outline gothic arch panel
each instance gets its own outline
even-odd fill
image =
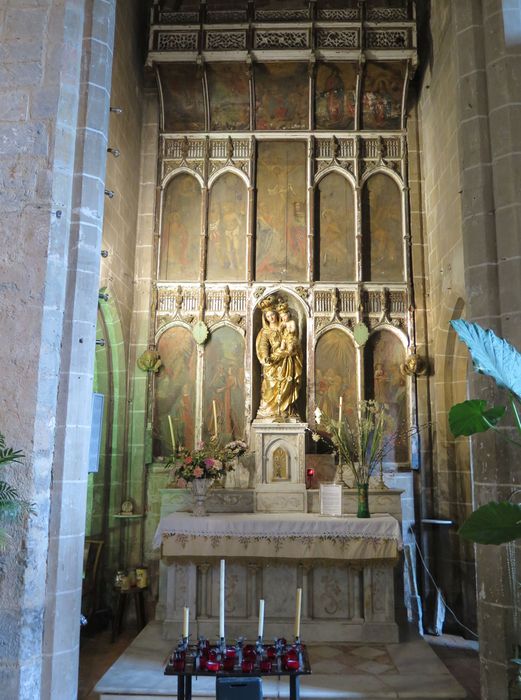
[[[160,265],[159,278],[166,281],[176,281],[181,280],[192,281],[199,280],[201,207],[201,189],[196,178],[185,173],[174,176],[165,189],[163,200]]]
[[[208,225],[207,279],[214,281],[244,281],[246,277],[246,245],[247,203],[248,195],[246,185],[242,179],[231,173],[224,173],[214,183],[210,191]]]
[[[339,399],[343,398],[344,415],[349,415],[349,411],[355,410],[357,399],[357,387],[356,352],[354,344],[348,333],[340,328],[334,328],[321,335],[317,342],[315,352],[315,404],[327,415],[336,419],[338,415]]]
[[[257,215],[256,280],[261,281],[278,281],[301,280],[306,279],[307,253],[307,222],[306,203],[307,197],[306,174],[306,143],[302,141],[263,141],[258,144],[257,197]]]
[[[408,427],[407,379],[400,369],[405,359],[405,348],[399,337],[394,332],[387,330],[381,330],[372,334],[365,346],[364,353],[365,383],[365,398],[374,399],[388,407],[389,422],[388,429],[390,434]],[[386,462],[409,462],[409,450],[408,441],[396,439],[384,458]]]
[[[403,233],[402,222],[402,202],[401,193],[395,181],[389,175],[379,172],[368,178],[362,189],[362,272],[364,281],[379,282],[404,282],[404,273]]]
[[[315,189],[315,206],[316,218],[315,237],[317,242],[316,267],[316,278],[321,281],[336,281],[343,282],[356,279],[355,219],[354,210],[354,191],[347,179],[340,174],[332,172],[322,178]]]
[[[203,409],[202,424],[202,441],[208,441],[215,433],[214,414],[217,418],[218,435],[222,442],[239,439],[243,439],[245,426],[244,354],[245,348],[244,338],[238,331],[228,326],[222,326],[212,332],[204,351]]]
[[[197,364],[197,353],[196,344],[189,329],[178,326],[173,326],[165,331],[158,340],[157,347],[163,364],[155,380],[154,446],[154,455],[159,456],[171,455],[172,445],[168,417],[171,417],[175,434],[176,443],[184,445],[190,449],[194,447],[195,427],[195,407]]]

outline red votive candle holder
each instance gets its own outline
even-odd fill
[[[299,663],[298,658],[296,659],[287,657],[283,658],[283,663],[284,667],[288,670],[295,670],[299,669]]]
[[[202,671],[207,669],[208,657],[203,655],[204,656],[199,657],[199,667]]]
[[[185,658],[183,657],[181,658],[175,658],[173,663],[175,671],[183,671],[185,667]]]
[[[270,659],[275,659],[277,655],[277,652],[275,647],[273,646],[268,646],[266,652],[269,660]]]
[[[223,667],[225,671],[229,672],[234,670],[235,663],[235,659],[231,657],[229,657],[225,659],[223,663]]]
[[[211,672],[215,672],[219,671],[219,667],[220,667],[219,661],[215,660],[208,659],[208,660],[206,664],[206,669]]]
[[[260,663],[260,670],[266,672],[270,672],[272,668],[272,661],[269,659],[262,659]]]
[[[226,650],[226,658],[234,659],[236,656],[236,651],[235,647],[227,647]]]
[[[245,658],[242,662],[241,664],[241,668],[242,672],[247,673],[249,673],[253,671],[254,665],[254,661],[250,659]]]

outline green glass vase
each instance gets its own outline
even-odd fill
[[[369,484],[367,483],[361,483],[357,485],[357,518],[370,518],[369,505],[369,496],[368,492]]]

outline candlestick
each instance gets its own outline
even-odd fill
[[[215,438],[217,438],[218,432],[217,411],[216,402],[217,401],[213,400],[213,407],[214,427],[214,434]]]
[[[296,610],[294,630],[294,635],[296,639],[300,638],[301,609],[302,595],[302,589],[297,587],[296,598]]]
[[[338,420],[340,424],[342,420],[342,412],[343,402],[343,398],[341,395],[339,398],[339,407]]]
[[[265,603],[264,599],[260,599],[259,602],[259,609],[258,632],[258,636],[259,640],[262,640],[263,636],[264,620],[264,611]]]
[[[182,633],[183,639],[187,639],[189,635],[189,608],[184,606],[183,611],[183,631]]]
[[[220,590],[219,613],[219,636],[222,641],[225,636],[224,616],[225,596],[225,561],[224,559],[220,561]],[[215,407],[215,401],[214,404]]]
[[[175,436],[173,426],[172,419],[170,415],[168,415],[168,419],[170,430],[171,439],[172,445],[172,452],[175,456],[176,449]]]

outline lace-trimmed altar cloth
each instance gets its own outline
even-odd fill
[[[312,514],[214,514],[206,517],[198,518],[188,513],[173,513],[161,519],[153,540],[154,549],[162,546],[162,556],[185,557],[242,557],[298,559],[355,559],[359,560],[396,559],[402,546],[400,523],[393,517],[386,514],[379,514],[367,519],[352,517],[325,517]]]

